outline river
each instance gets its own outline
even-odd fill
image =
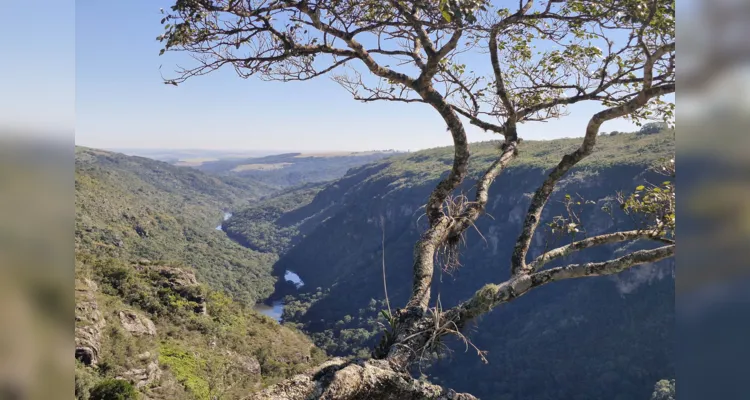
[[[278,322],[281,322],[284,308],[284,304],[283,300],[274,300],[270,305],[265,303],[259,303],[254,306],[254,309],[262,314],[272,318]],[[304,283],[298,275],[290,270],[285,271],[284,280],[294,285],[298,289],[305,285]]]
[[[224,215],[223,220],[225,221],[229,219],[232,215],[232,213],[226,212],[224,212]],[[223,224],[219,224],[216,228],[216,230],[223,230],[222,227]]]
[[[254,306],[254,309],[262,314],[272,318],[278,322],[281,322],[284,306],[283,300],[274,300],[271,304],[259,303]],[[285,281],[289,282],[299,289],[305,284],[298,275],[292,271],[286,270],[284,276]],[[223,220],[226,221],[232,216],[232,213],[224,212]],[[221,231],[223,230],[222,224],[220,224],[214,229]]]

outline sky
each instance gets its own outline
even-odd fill
[[[52,135],[68,138],[74,129],[75,121],[74,97],[75,93],[75,17],[74,0],[41,0],[30,7],[23,1],[2,2],[3,21],[0,27],[3,57],[0,63],[0,132],[6,129],[39,132],[45,137]]]
[[[162,84],[162,74],[169,75],[180,60],[169,54],[158,56],[161,45],[155,38],[162,33],[160,8],[169,8],[170,0],[138,0],[120,1],[78,0],[75,5],[75,26],[61,22],[71,13],[70,0],[43,0],[41,6],[31,11],[10,3],[12,17],[1,29],[10,34],[17,31],[29,32],[32,41],[61,43],[50,53],[41,54],[25,41],[9,41],[14,50],[33,56],[39,62],[3,64],[0,73],[13,72],[18,79],[3,84],[14,96],[0,101],[3,122],[23,121],[41,129],[64,126],[75,128],[76,144],[99,148],[141,148],[324,151],[332,150],[355,151],[388,149],[415,150],[451,144],[451,138],[438,114],[427,105],[379,102],[365,104],[353,100],[348,93],[327,77],[305,82],[280,83],[238,78],[230,68],[192,79],[177,87]],[[572,108],[569,116],[552,122],[523,125],[519,133],[527,140],[582,136],[590,115],[600,109],[595,105],[582,104]],[[468,126],[470,141],[493,140],[498,136]],[[603,131],[636,129],[627,121],[612,121],[602,126]],[[75,117],[60,99],[75,90]],[[74,66],[74,81],[48,78],[49,70],[70,75]],[[59,68],[55,63],[68,58],[75,53],[74,62]],[[41,87],[54,95],[41,95]],[[74,47],[64,39],[74,37]]]

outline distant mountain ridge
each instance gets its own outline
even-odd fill
[[[369,152],[329,152],[307,153],[287,153],[254,158],[230,158],[206,161],[196,165],[189,165],[202,171],[222,176],[233,176],[252,179],[280,189],[295,187],[305,184],[331,181],[343,177],[349,169],[354,168],[384,159],[401,153],[390,151],[371,151]]]

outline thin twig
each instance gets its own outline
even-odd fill
[[[385,223],[385,218],[381,213],[381,233],[382,231],[381,246],[382,271],[384,290],[385,298],[389,314],[392,315],[388,294],[387,288],[386,277],[385,250],[385,231],[384,227]]]

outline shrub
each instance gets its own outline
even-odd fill
[[[95,373],[76,361],[75,374],[75,396],[76,400],[90,400],[90,395],[91,389],[95,386],[98,379]]]
[[[123,380],[113,379],[106,379],[95,386],[90,393],[90,400],[133,400],[138,398],[137,393],[131,383]]]

